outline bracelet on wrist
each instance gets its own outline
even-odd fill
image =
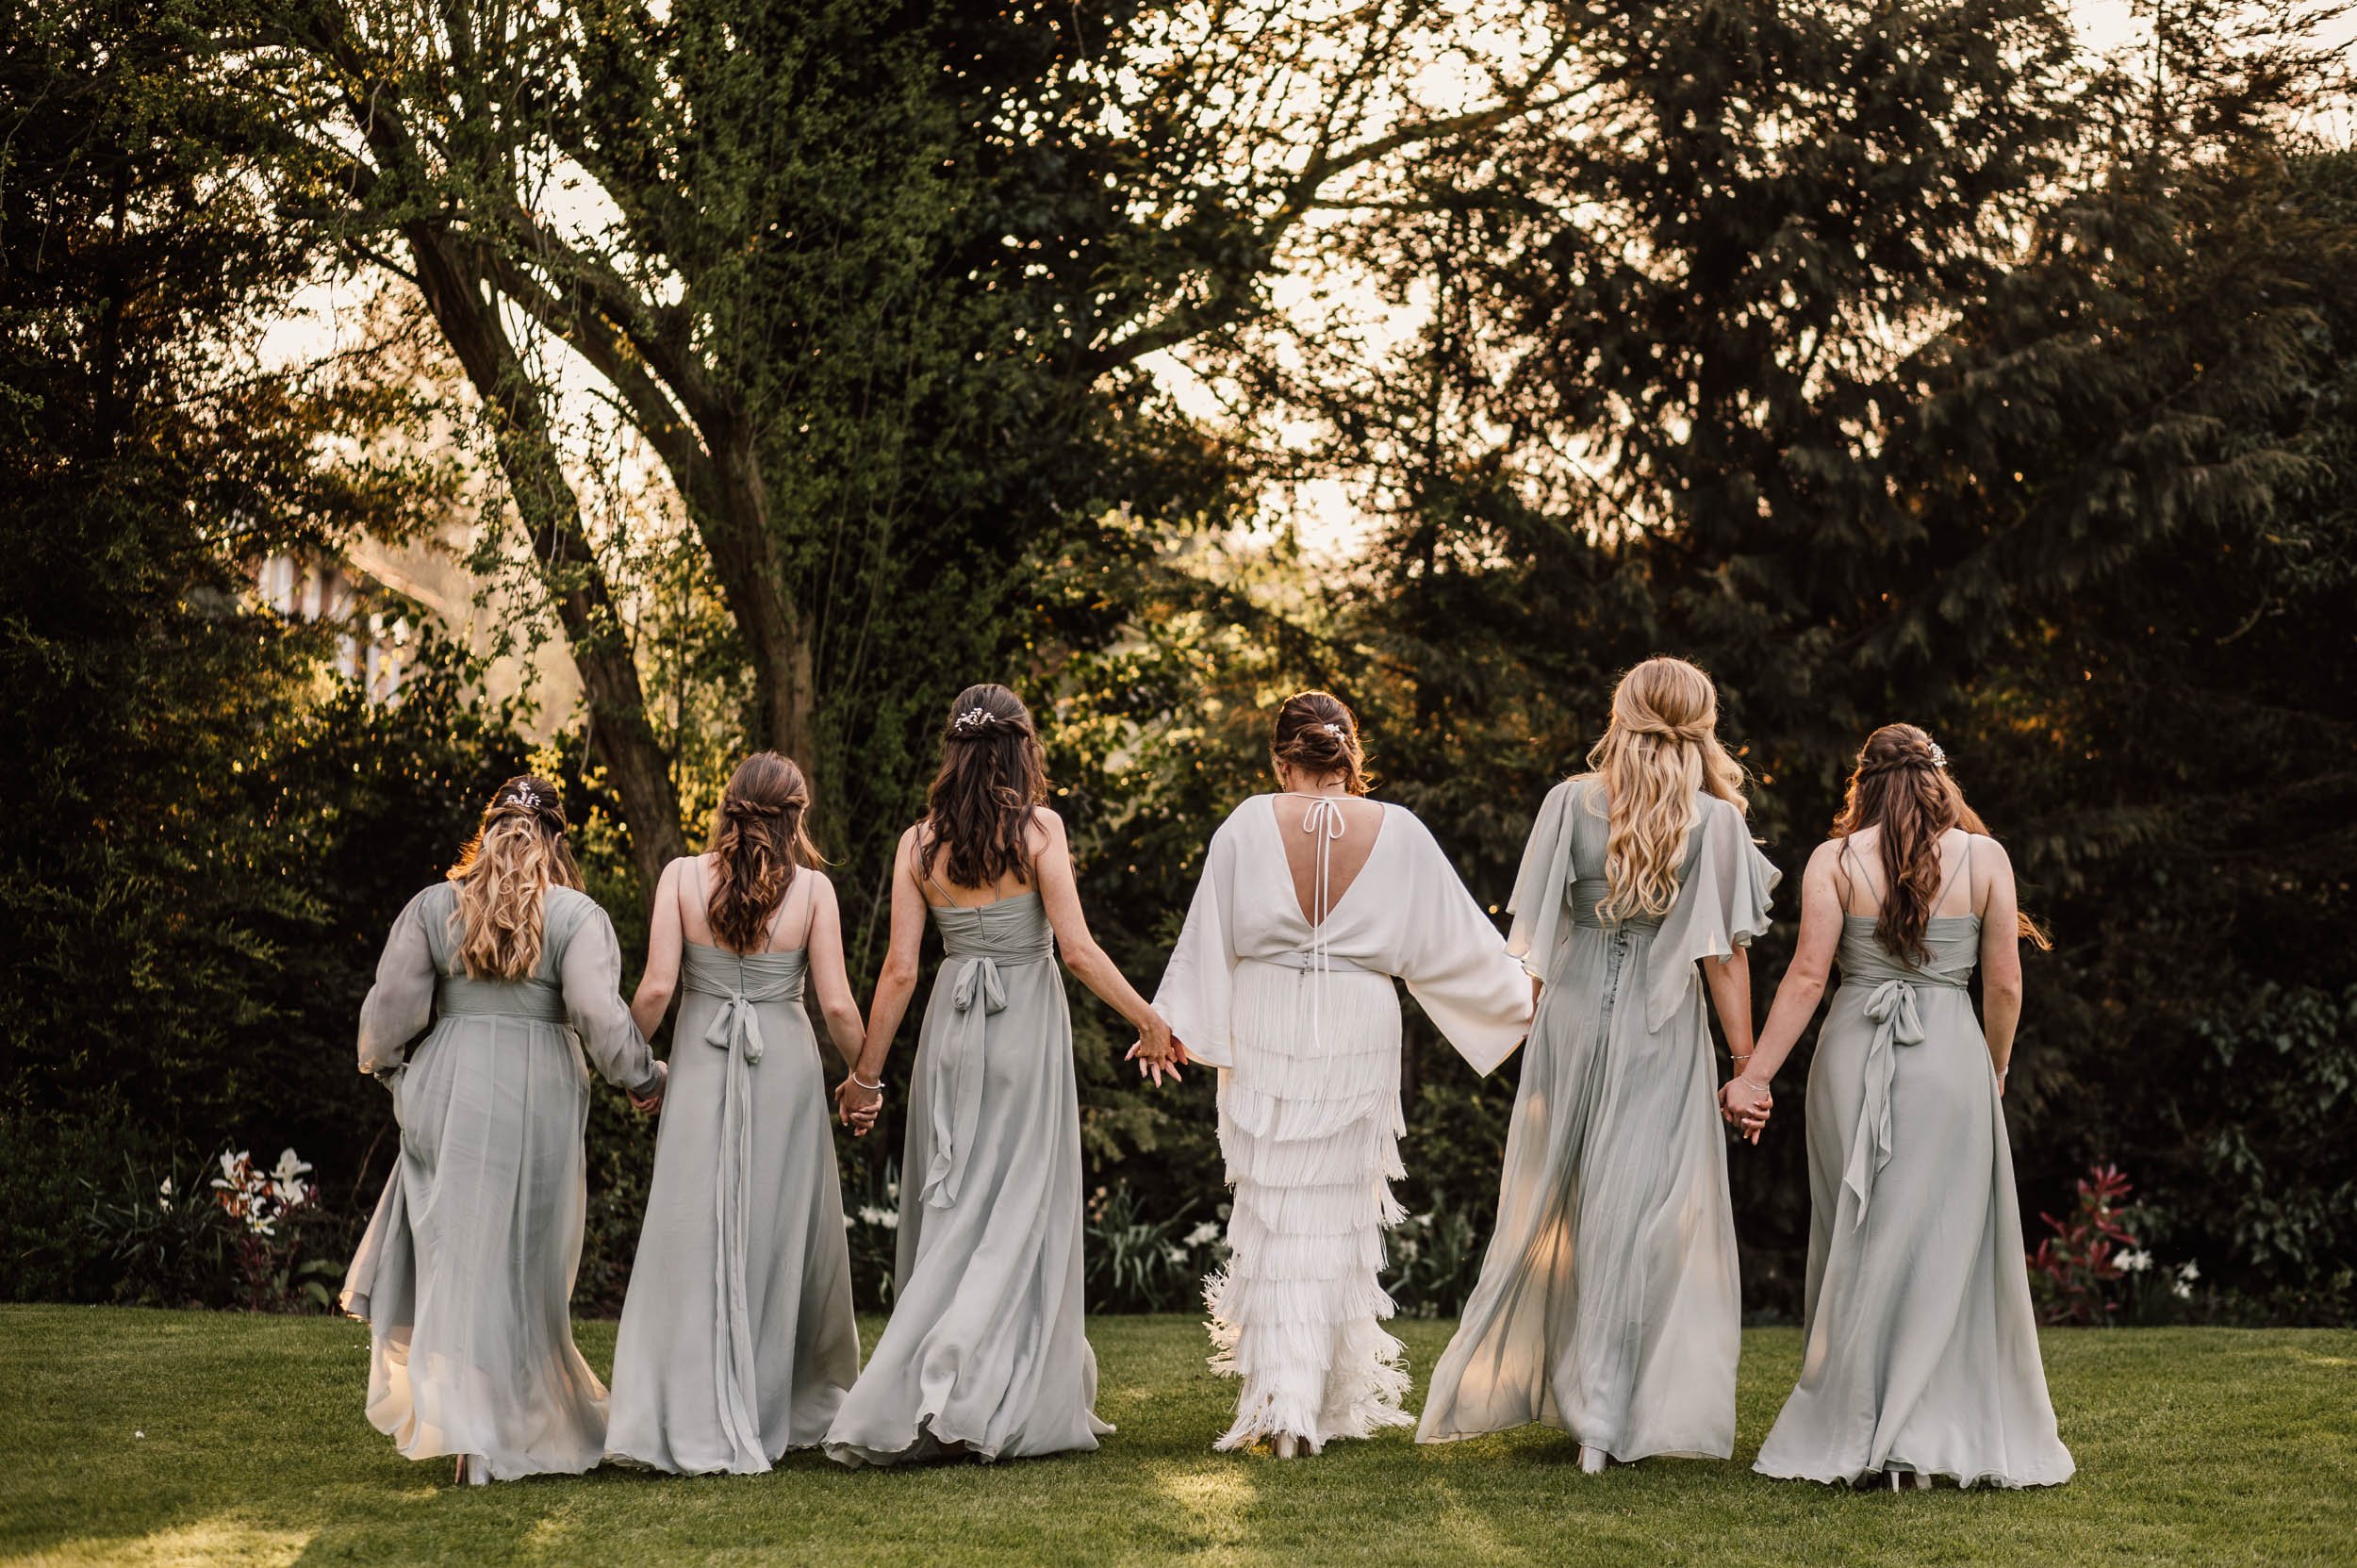
[[[872,1083],[863,1081],[855,1070],[849,1073],[850,1080],[855,1086],[869,1092],[882,1093],[883,1086],[881,1081]]]

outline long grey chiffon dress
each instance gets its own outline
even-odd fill
[[[893,1316],[825,1438],[828,1457],[849,1465],[889,1465],[960,1452],[985,1460],[1093,1450],[1111,1428],[1093,1413],[1097,1367],[1084,1333],[1080,1126],[1069,1012],[1047,917],[1036,891],[973,907],[931,907],[946,950],[921,1025],[903,1157]]]
[[[655,1086],[657,1070],[619,996],[620,950],[606,914],[583,893],[554,886],[544,894],[542,959],[531,979],[513,982],[470,979],[457,955],[456,890],[445,882],[416,896],[394,924],[360,1018],[359,1065],[390,1080],[401,1134],[399,1156],[348,1274],[340,1304],[372,1329],[367,1416],[409,1459],[479,1454],[492,1478],[592,1469],[604,1455],[606,1391],[573,1345],[568,1308],[580,1255],[585,1200],[585,1129],[589,1104],[589,1062],[611,1081],[643,1094]],[[425,1031],[402,1065],[403,1047]]]
[[[824,1061],[802,1000],[807,956],[802,949],[745,954],[687,940],[683,949],[681,994],[649,1203],[618,1335],[608,1452],[670,1472],[761,1473],[789,1449],[818,1444],[858,1372],[858,1340]]]
[[[1770,896],[1780,875],[1753,844],[1740,810],[1701,792],[1673,907],[1660,920],[1601,920],[1608,824],[1601,782],[1583,776],[1551,791],[1534,827],[1516,885],[1508,947],[1547,980],[1525,1049],[1503,1170],[1497,1223],[1460,1327],[1434,1370],[1417,1440],[1453,1441],[1538,1421],[1625,1461],[1654,1455],[1726,1458],[1733,1449],[1740,1294],[1713,1048],[1698,960],[1726,957],[1768,929]]]
[[[1850,1482],[1893,1468],[2006,1487],[2060,1484],[2075,1467],[2060,1439],[2042,1370],[2006,1129],[1989,1051],[1968,991],[1981,944],[1979,915],[1933,916],[1924,934],[1930,959],[1920,965],[1892,957],[1876,938],[1874,917],[1846,914],[1838,955],[1841,976],[1808,1073],[1807,1136],[1812,1201],[1804,1372],[1753,1466],[1769,1477]]]

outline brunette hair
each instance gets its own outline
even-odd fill
[[[1289,697],[1279,707],[1274,722],[1270,745],[1272,759],[1321,778],[1342,772],[1349,794],[1363,795],[1373,786],[1355,716],[1346,704],[1324,690],[1310,690]]]
[[[1718,716],[1715,685],[1700,668],[1677,657],[1656,656],[1633,667],[1616,685],[1607,731],[1589,754],[1590,768],[1603,784],[1604,810],[1608,818],[1606,874],[1608,888],[1597,910],[1604,919],[1659,918],[1673,907],[1697,813],[1695,795],[1705,791],[1747,811],[1742,771],[1715,734]]]
[[[1947,769],[1945,753],[1920,728],[1898,722],[1874,730],[1860,751],[1847,784],[1844,804],[1831,830],[1837,838],[1848,838],[1869,827],[1880,828],[1878,849],[1884,883],[1875,932],[1880,946],[1896,957],[1920,962],[1930,956],[1923,937],[1942,883],[1941,836],[1952,827],[1986,837],[1987,829]],[[2018,933],[2042,949],[2052,945],[2045,933],[2026,913],[2018,916]]]
[[[818,865],[821,859],[804,826],[810,799],[806,779],[794,760],[768,750],[746,757],[731,775],[719,808],[709,850],[717,862],[705,912],[715,935],[726,948],[749,953],[764,947],[768,922],[787,895],[799,867]]]
[[[476,831],[447,875],[458,892],[455,915],[460,957],[470,977],[514,982],[529,978],[537,967],[543,949],[545,891],[552,884],[580,889],[581,878],[567,839],[567,820],[556,786],[540,777],[522,774],[502,784],[484,809]]]
[[[920,867],[931,873],[938,858],[949,883],[967,887],[988,887],[1010,874],[1028,883],[1032,878],[1029,834],[1034,811],[1047,797],[1046,759],[1030,710],[1011,689],[997,684],[981,684],[964,688],[952,703],[943,735],[943,762],[931,786],[917,847]]]

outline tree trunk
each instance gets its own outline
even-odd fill
[[[583,683],[591,745],[619,794],[635,866],[650,897],[666,863],[687,852],[679,802],[667,754],[647,719],[643,690],[606,583],[580,520],[579,501],[565,474],[542,404],[486,294],[483,280],[433,226],[413,223],[403,230],[417,260],[419,280],[428,307],[495,419],[501,464]]]

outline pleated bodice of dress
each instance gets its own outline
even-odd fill
[[[609,1452],[672,1472],[755,1474],[788,1450],[819,1443],[858,1370],[858,1345],[825,1068],[803,1002],[808,956],[802,949],[745,953],[688,940],[683,947],[679,1008],[647,1214],[617,1343]]]

